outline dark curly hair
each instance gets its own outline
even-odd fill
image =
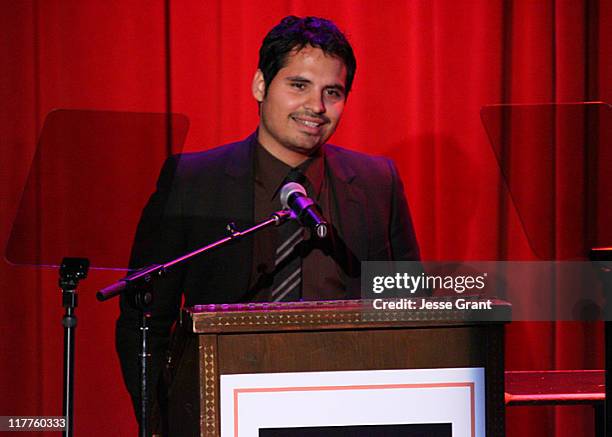
[[[308,45],[321,49],[325,54],[335,56],[343,61],[347,70],[345,89],[347,96],[351,88],[356,68],[356,60],[351,46],[345,36],[331,20],[311,16],[302,18],[294,16],[287,16],[266,35],[259,50],[259,59],[258,68],[262,71],[267,92],[268,87],[280,69],[286,65],[288,54],[295,49],[300,50]]]

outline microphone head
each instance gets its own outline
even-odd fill
[[[290,209],[288,203],[290,196],[296,193],[299,193],[306,197],[307,195],[306,189],[300,184],[295,182],[289,182],[282,187],[280,193],[280,197],[281,205],[286,209]]]

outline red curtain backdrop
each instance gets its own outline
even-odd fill
[[[265,33],[286,14],[327,16],[347,32],[358,58],[357,76],[343,120],[332,142],[352,149],[394,158],[402,174],[424,257],[431,260],[534,259],[499,173],[478,114],[484,104],[612,100],[612,2],[593,0],[352,1],[246,0],[239,1],[47,0],[4,2],[0,5],[1,106],[0,115],[0,248],[6,244],[45,115],[55,108],[184,113],[192,121],[184,150],[200,150],[245,137],[257,127],[257,107],[249,91],[259,46]],[[2,333],[0,367],[1,415],[61,415],[62,360],[61,297],[57,287],[57,271],[16,267],[0,261],[0,324]],[[94,271],[81,287],[77,336],[75,414],[76,434],[134,436],[136,427],[114,349],[114,322],[118,313],[116,303],[96,303],[94,292],[118,276]],[[603,367],[602,330],[598,324],[552,323],[514,323],[507,328],[506,366],[509,370],[597,368]],[[508,411],[508,436],[578,436],[592,433],[591,412],[585,407],[559,408],[520,408]],[[555,235],[558,253],[570,242],[564,235]],[[56,204],[44,214],[59,214],[71,205]],[[542,222],[542,232],[555,228],[554,223]],[[166,154],[165,148],[150,153]]]

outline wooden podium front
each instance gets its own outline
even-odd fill
[[[322,302],[267,303],[198,306],[183,310],[179,328],[181,332],[172,348],[167,374],[170,381],[167,408],[168,432],[170,436],[220,436],[220,375],[253,374],[271,374],[283,372],[316,372],[403,369],[484,368],[486,436],[504,436],[504,323],[471,321],[469,312],[453,310],[435,311],[382,311],[373,308],[372,301],[326,301]],[[493,311],[509,313],[509,305],[496,301]]]

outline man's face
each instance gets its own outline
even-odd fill
[[[327,55],[320,49],[306,45],[302,50],[291,52],[287,58],[286,66],[280,69],[270,84],[266,93],[264,80],[261,71],[256,72],[253,82],[253,95],[261,104],[258,140],[270,153],[291,166],[298,165],[327,141],[334,132],[341,117],[345,103],[346,66],[339,58]]]

